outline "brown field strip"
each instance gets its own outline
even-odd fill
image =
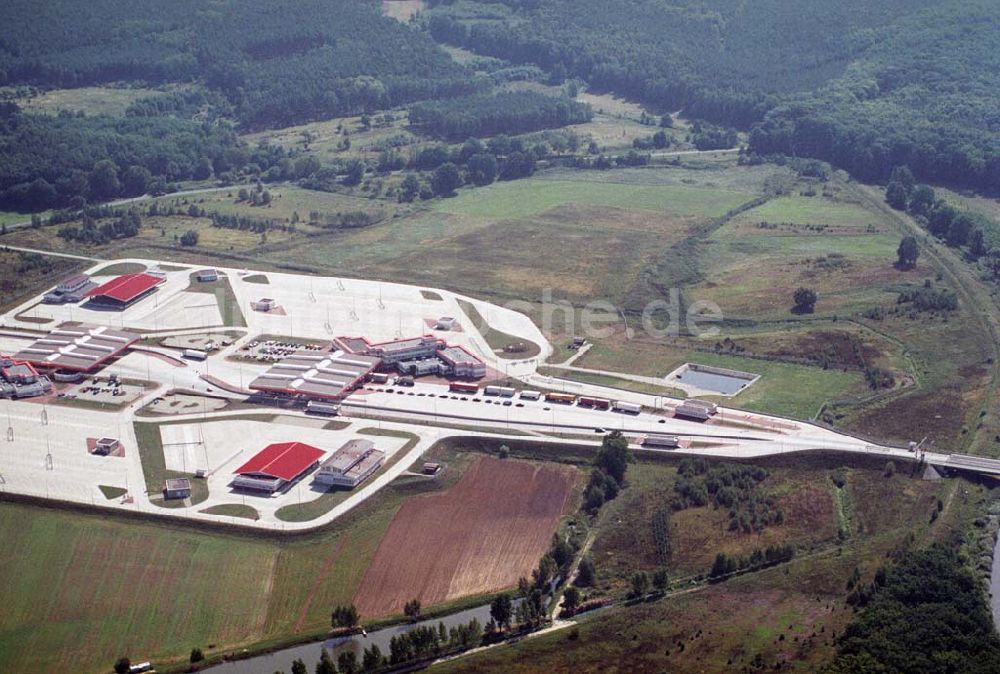
[[[552,535],[569,503],[575,475],[572,468],[483,457],[474,463],[457,483],[445,493],[425,496],[407,501],[393,519],[355,596],[355,603],[362,615],[369,618],[401,612],[406,601],[417,598],[426,606],[468,595],[497,591],[515,584],[519,576],[527,576],[547,549]]]

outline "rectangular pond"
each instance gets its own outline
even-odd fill
[[[736,395],[755,382],[759,375],[723,368],[687,363],[668,375],[668,384],[673,385],[679,384],[690,393],[695,393],[690,389],[695,389],[703,394],[716,394],[728,396]]]

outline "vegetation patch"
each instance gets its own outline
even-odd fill
[[[248,519],[255,520],[259,519],[259,512],[254,508],[244,504],[233,504],[219,504],[200,511],[203,513],[224,516]]]
[[[142,99],[153,99],[166,93],[150,88],[97,86],[49,90],[41,92],[35,92],[16,99],[17,104],[26,111],[51,115],[57,115],[62,112],[83,114],[88,116],[99,115],[124,116],[129,107],[135,102]]]
[[[538,356],[542,350],[536,343],[513,336],[498,330],[489,325],[475,306],[466,300],[458,300],[458,304],[497,355],[507,359],[526,359]]]
[[[201,282],[196,279],[197,272],[192,272],[188,291],[210,294],[215,297],[224,325],[236,327],[248,327],[245,317],[228,278],[222,274],[216,281]]]
[[[628,378],[556,367],[539,367],[537,371],[541,374],[567,380],[587,383],[641,393],[666,396],[685,399],[688,395],[682,390],[666,386],[659,386],[649,383],[635,381]]]
[[[747,200],[746,193],[706,188],[661,185],[623,184],[590,181],[586,179],[561,180],[533,178],[524,180],[499,183],[470,192],[463,192],[458,198],[441,201],[435,208],[451,213],[496,218],[521,218],[533,216],[556,207],[572,203],[626,209],[652,210],[682,216],[718,217]]]
[[[145,264],[133,262],[122,262],[103,266],[90,274],[93,276],[114,276],[139,273],[148,270]]]
[[[154,496],[163,494],[166,480],[176,478],[189,478],[191,486],[190,505],[196,505],[207,499],[209,494],[206,481],[194,478],[193,474],[184,473],[167,469],[162,443],[159,424],[144,422],[134,422],[134,428],[144,475],[147,494]],[[153,498],[152,502],[157,506],[169,508],[185,507],[185,502],[181,500],[170,500]]]
[[[55,277],[67,275],[82,268],[84,263],[64,258],[24,252],[0,249],[0,268],[14,272],[3,274],[0,278],[0,309],[7,310],[16,306],[37,294],[54,286],[57,281]],[[43,319],[39,317],[33,317],[25,313],[17,315],[18,320],[34,323],[41,323]]]
[[[116,487],[104,485],[99,485],[98,487],[107,500],[114,500],[119,498],[128,493],[127,489],[120,487]]]

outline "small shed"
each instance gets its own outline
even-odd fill
[[[196,278],[198,282],[212,282],[217,281],[219,277],[217,269],[203,269],[196,272]]]
[[[189,478],[174,478],[165,480],[164,497],[169,500],[176,499],[185,499],[191,497],[191,486]]]
[[[106,437],[102,437],[96,441],[93,453],[98,455],[107,456],[121,448],[121,444],[118,439]]]
[[[441,464],[434,462],[424,462],[422,468],[422,473],[425,475],[436,475],[441,469]]]

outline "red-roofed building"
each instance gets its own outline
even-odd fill
[[[236,477],[232,483],[232,487],[272,493],[299,479],[316,467],[325,451],[300,442],[286,442],[268,445],[235,471]]]
[[[91,301],[120,308],[124,308],[145,297],[153,292],[157,286],[164,282],[164,278],[145,273],[123,274],[89,291],[86,295]]]

